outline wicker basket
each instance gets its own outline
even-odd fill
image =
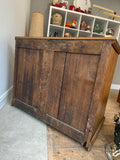
[[[32,14],[32,18],[31,23],[29,35],[31,37],[43,37],[43,28],[44,18],[43,14],[42,14],[39,12],[33,12]]]

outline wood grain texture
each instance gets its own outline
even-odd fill
[[[61,97],[59,113],[58,118],[59,119],[72,126],[75,128],[80,130],[84,132],[85,131],[88,115],[87,113],[89,113],[89,109],[92,97],[92,91],[93,93],[95,79],[97,72],[97,68],[99,60],[99,56],[89,55],[83,55],[81,54],[77,55],[71,54],[67,54],[66,62],[63,80],[63,84],[61,93]],[[79,116],[79,121],[78,119]]]
[[[66,53],[58,52],[56,53],[55,51],[54,55],[52,67],[50,82],[48,93],[49,93],[47,107],[47,113],[52,116],[56,118],[57,118],[59,107],[61,89],[62,85],[63,74],[64,70],[64,65],[66,57]]]
[[[16,90],[17,92],[16,87],[17,78],[18,66],[17,68],[18,60],[18,52],[19,52],[17,47],[16,46],[15,44],[15,56],[14,69],[14,73],[13,86],[13,94],[12,101],[12,105],[14,105],[14,99],[16,96]]]
[[[120,89],[119,92],[117,99],[117,102],[120,103]]]
[[[97,74],[98,74],[96,80],[95,86],[93,94],[93,98],[92,100],[90,109],[89,114],[89,118],[86,130],[88,130],[92,132],[93,133],[92,137],[94,135],[99,125],[104,118],[104,115],[107,101],[113,77],[116,64],[118,55],[116,53],[114,49],[110,47],[110,42],[108,41],[103,43],[103,49],[101,53],[101,58],[99,64],[99,68]],[[87,136],[87,133],[86,134]]]
[[[39,106],[38,100],[39,94],[38,86],[39,82],[39,76],[40,78],[39,71],[39,67],[38,67],[40,62],[39,55],[39,51],[35,51],[27,49],[20,49],[18,52],[18,62],[17,67],[21,70],[17,72],[16,91],[16,98],[18,98],[22,101],[32,106]],[[32,62],[31,60],[32,58]]]
[[[46,114],[40,111],[38,107],[35,107],[27,104],[20,100],[15,98],[16,99],[13,99],[15,106],[20,109],[34,117],[40,120],[41,120],[46,123]]]
[[[39,108],[41,112],[42,112],[46,113],[47,111],[48,94],[48,90],[50,82],[51,72],[52,68],[52,64],[54,53],[55,52],[47,51],[44,50],[43,52],[42,63],[38,65],[41,65],[40,76],[39,92],[40,96],[39,100],[40,108]]]
[[[15,40],[21,40],[21,41],[26,39],[29,40],[51,40],[52,39],[57,40],[61,39],[59,40],[99,40],[97,41],[101,40],[104,41],[109,40],[113,40],[117,42],[116,38],[114,37],[31,37],[33,38],[29,37],[21,36],[17,36],[16,35]]]
[[[105,119],[104,124],[93,146],[89,153],[78,143],[72,139],[62,134],[54,129],[50,127],[48,127],[48,159],[51,160],[92,160],[108,160],[105,151],[105,146],[110,143],[113,142],[114,133],[114,129],[113,118],[115,114],[119,112],[119,105],[116,101],[118,95],[118,91],[116,90],[111,90],[110,93],[108,100],[106,109],[105,114]]]
[[[60,131],[66,135],[67,135],[75,140],[79,142],[83,145],[84,145],[84,133],[83,132],[72,127],[72,126],[65,123],[49,115],[47,115],[46,120],[47,120],[47,124],[55,128],[59,131]]]
[[[45,38],[22,38],[18,37],[16,40],[15,67],[14,80],[14,89],[13,104],[17,107],[29,113],[65,134],[71,137],[79,142],[83,145],[91,146],[93,139],[95,139],[100,125],[103,119],[110,87],[112,80],[117,59],[118,55],[120,52],[118,44],[114,38]]]
[[[42,50],[32,50],[28,49],[20,48],[18,52],[18,62],[16,66],[21,70],[17,72],[16,91],[16,98],[18,98],[25,103],[39,108],[42,112],[46,112],[47,99],[48,95],[48,89],[50,74],[51,73],[50,71],[52,68],[52,64],[53,52],[47,51],[49,52],[45,52]]]
[[[41,49],[44,50],[49,50],[57,52],[69,52],[73,54],[75,53],[77,54],[81,53],[85,54],[83,53],[92,54],[99,54],[101,53],[101,49],[103,41],[101,40],[98,41],[94,40],[88,41],[90,40],[77,40],[75,39],[71,40],[67,41],[69,40],[57,39],[59,40],[53,39],[46,40],[42,39],[43,40],[39,39],[38,40],[24,39],[20,40],[18,39],[16,43],[16,47],[25,48],[29,48],[27,49],[31,48],[37,50]],[[22,40],[22,44],[21,42]],[[94,46],[93,44],[94,42]]]

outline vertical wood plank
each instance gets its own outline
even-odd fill
[[[52,64],[53,52],[49,51],[24,49],[19,49],[19,54],[18,58],[19,58],[18,64],[18,68],[19,72],[17,74],[17,83],[16,87],[17,93],[16,98],[17,98],[26,103],[32,106],[36,107],[42,112],[46,112],[46,107],[48,95],[48,90],[50,74],[51,74]]]
[[[59,113],[58,118],[68,124],[75,128],[80,130],[84,132],[86,126],[88,115],[88,113],[91,101],[93,88],[94,88],[94,83],[97,71],[97,68],[99,60],[99,56],[89,55],[84,55],[80,54],[80,55],[67,54],[67,57],[65,67],[62,91],[61,94],[61,99]]]
[[[13,87],[13,94],[12,105],[14,105],[14,98],[16,97],[16,93],[17,89],[16,90],[17,79],[18,65],[17,66],[18,62],[18,53],[19,51],[15,45],[15,56],[14,69],[14,74]]]
[[[17,88],[18,86],[17,93],[17,98],[18,98],[24,102],[27,103],[32,106],[36,106],[40,105],[38,103],[39,89],[38,85],[39,85],[40,74],[39,73],[39,65],[41,60],[39,56],[39,50],[20,49],[19,49],[19,55],[18,66],[19,72],[17,74]]]
[[[46,113],[47,111],[48,94],[48,90],[50,83],[50,79],[51,75],[52,65],[54,54],[54,52],[52,51],[44,50],[43,52],[43,56],[41,65],[40,76],[40,82],[39,86],[40,92],[40,96],[39,100],[40,108],[39,108],[41,112],[42,112]]]
[[[17,73],[16,88],[16,98],[21,99],[19,100],[23,100],[24,103],[24,98],[22,94],[23,84],[21,83],[23,83],[25,68],[25,49],[23,49],[19,48],[17,53],[18,57],[17,68],[18,72]]]
[[[59,52],[55,52],[53,62],[51,76],[49,87],[49,92],[47,108],[47,113],[52,116],[56,118],[57,118],[58,111],[59,109],[59,105],[61,90],[63,76],[64,66],[65,61],[66,53]]]
[[[117,102],[120,103],[120,89],[119,91],[117,99]]]

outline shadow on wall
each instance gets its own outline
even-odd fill
[[[5,44],[4,44],[2,49],[0,50],[2,51],[1,54],[2,52],[1,57],[1,62],[0,66],[1,64],[0,73],[1,76],[0,81],[0,109],[5,105],[10,98],[11,97],[12,89],[11,91],[13,84],[13,74],[14,70],[13,72],[14,64],[14,51],[13,47],[10,47],[12,46],[8,44],[11,43],[11,40],[7,40]]]
[[[12,46],[8,43],[8,81],[7,88],[10,88],[13,84],[14,68],[14,64],[15,50],[12,48],[14,47],[10,47]]]

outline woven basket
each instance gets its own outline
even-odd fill
[[[31,23],[29,35],[31,37],[43,37],[43,28],[44,18],[43,14],[42,14],[39,12],[33,12],[32,14],[32,18]]]

